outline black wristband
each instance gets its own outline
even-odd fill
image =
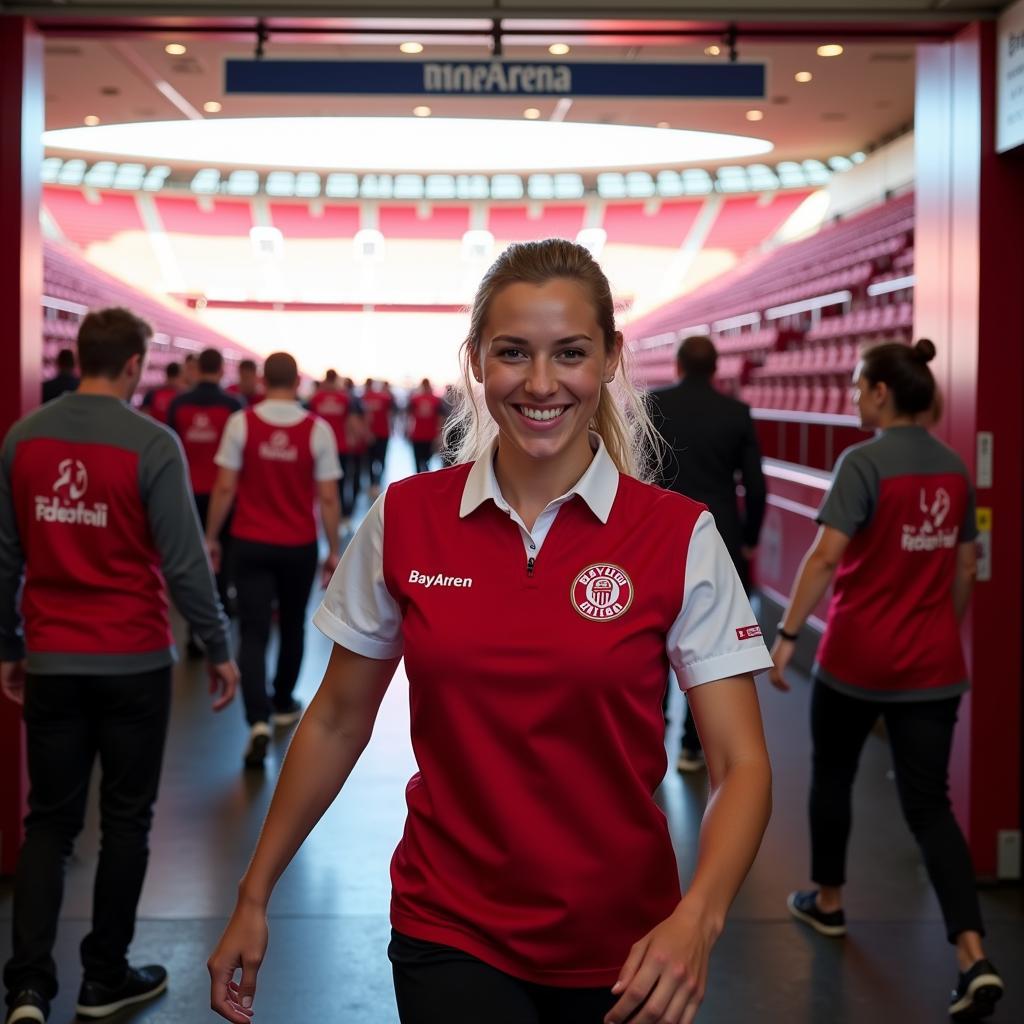
[[[799,632],[793,633],[787,632],[783,627],[783,623],[780,621],[777,626],[776,634],[785,640],[792,642],[796,642],[799,637]]]

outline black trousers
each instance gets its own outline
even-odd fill
[[[16,868],[13,909],[13,954],[4,969],[3,980],[10,997],[29,987],[51,1000],[59,987],[52,953],[63,894],[66,861],[83,824],[92,770],[98,755],[101,769],[100,812],[102,841],[94,884],[92,928],[80,948],[85,978],[105,984],[119,984],[127,969],[127,951],[134,934],[136,909],[148,863],[148,839],[157,792],[170,709],[171,667],[139,674],[108,676],[30,674],[26,682],[24,710],[30,790],[25,839]]]
[[[302,662],[307,605],[317,568],[318,556],[317,544],[290,546],[266,544],[235,538],[234,543],[234,578],[237,586],[240,629],[239,665],[246,716],[249,724],[268,721],[272,708],[285,709],[290,702]],[[277,663],[272,686],[273,697],[268,696],[266,656],[276,602],[280,639]]]
[[[221,547],[221,570],[215,576],[216,583],[222,604],[228,614],[232,615],[234,607],[233,593],[234,585],[231,576],[231,549],[232,539],[230,535],[230,529],[232,517],[230,511],[218,536]],[[201,524],[205,531],[209,511],[210,494],[195,494],[194,499]]]
[[[368,455],[368,466],[370,486],[375,487],[379,486],[383,476],[390,437],[375,437],[371,443]]]
[[[361,488],[362,454],[348,452],[339,454],[343,476],[338,482],[342,513],[342,517],[347,519],[352,516]]]
[[[414,457],[416,472],[421,473],[429,470],[429,462],[434,450],[434,441],[411,441]]]
[[[393,931],[388,953],[392,964],[396,998],[401,1024],[542,1024],[600,1024],[619,997],[612,995],[609,988],[565,988],[540,985],[515,978],[458,949],[419,940]]]
[[[912,702],[878,702],[846,696],[815,679],[811,703],[811,727],[813,746],[812,780],[809,804],[812,857],[812,880],[820,885],[840,886],[845,883],[846,850],[852,822],[851,793],[861,751],[877,718],[883,716],[892,751],[897,789],[904,816],[922,852],[926,868],[939,901],[950,941],[963,931],[984,932],[969,849],[952,811],[948,795],[948,764],[960,697]]]

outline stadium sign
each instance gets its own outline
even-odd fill
[[[676,63],[625,63],[522,61],[317,61],[228,59],[225,70],[225,91],[230,94],[321,94],[496,96],[573,96],[706,98],[763,98],[765,94],[765,64],[756,62],[723,64],[708,62]]]

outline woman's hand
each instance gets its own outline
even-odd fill
[[[248,1024],[255,1012],[252,1008],[255,995],[257,973],[265,955],[269,937],[265,906],[240,900],[207,966],[211,977],[211,1008],[222,1017],[237,1024]],[[234,981],[235,972],[240,969],[242,973],[240,983]]]
[[[720,929],[705,915],[688,906],[684,898],[672,915],[634,945],[611,992],[622,996],[605,1018],[605,1024],[622,1024],[627,1020],[632,1024],[690,1024],[694,1019],[705,994],[709,955]]]
[[[783,675],[795,652],[795,643],[778,636],[772,648],[771,654],[774,664],[769,673],[769,678],[772,685],[780,691],[787,692],[792,688]]]

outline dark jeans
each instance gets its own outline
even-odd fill
[[[434,441],[411,441],[414,457],[416,472],[421,473],[429,470],[429,461],[433,454],[434,448]]]
[[[681,736],[681,748],[690,751],[702,751],[702,744],[692,715],[689,710],[689,706],[684,697],[683,714],[683,724]],[[734,564],[745,592],[749,597],[752,584],[750,562],[737,552],[733,558]],[[668,690],[666,690],[663,706],[667,712],[668,700]]]
[[[232,517],[230,511],[218,536],[221,547],[221,570],[215,577],[219,595],[225,610],[229,615],[233,615],[234,603],[233,596],[234,584],[230,574],[231,564],[231,549],[232,539],[230,535],[230,529]],[[210,494],[195,494],[194,499],[201,524],[205,531],[209,509],[210,499]]]
[[[339,494],[341,503],[342,517],[348,519],[352,516],[361,488],[361,481],[362,455],[355,453],[340,453],[340,459],[343,476],[339,481]]]
[[[380,485],[384,471],[389,441],[389,437],[375,438],[371,443],[368,455],[368,462],[370,486],[375,487]]]
[[[285,709],[291,700],[303,657],[306,610],[318,563],[317,544],[288,546],[259,543],[235,538],[234,543],[234,578],[237,586],[240,629],[239,667],[246,715],[249,724],[268,721],[272,709],[267,690],[266,653],[276,601],[280,638],[277,666],[273,683],[273,708]]]
[[[392,963],[396,998],[401,1024],[534,1024],[600,1024],[619,997],[611,995],[610,988],[565,988],[540,985],[515,978],[458,949],[419,940],[393,931],[388,953]]]
[[[28,675],[24,708],[30,788],[26,832],[16,871],[13,908],[13,954],[4,969],[4,983],[10,997],[29,987],[52,1000],[58,987],[53,951],[63,893],[66,861],[83,824],[93,764],[98,754],[102,776],[100,793],[101,845],[94,885],[92,929],[80,945],[85,979],[118,985],[127,970],[126,954],[134,933],[136,909],[148,863],[148,841],[170,711],[171,667],[144,673],[118,676]]]
[[[813,746],[812,780],[809,804],[812,854],[812,880],[822,886],[844,885],[847,844],[851,828],[851,791],[862,747],[879,715],[883,717],[892,751],[897,789],[904,816],[921,849],[925,865],[940,904],[951,943],[961,931],[984,932],[968,847],[952,812],[948,796],[948,764],[960,697],[912,702],[879,702],[846,696],[815,679],[811,705],[811,727]]]

